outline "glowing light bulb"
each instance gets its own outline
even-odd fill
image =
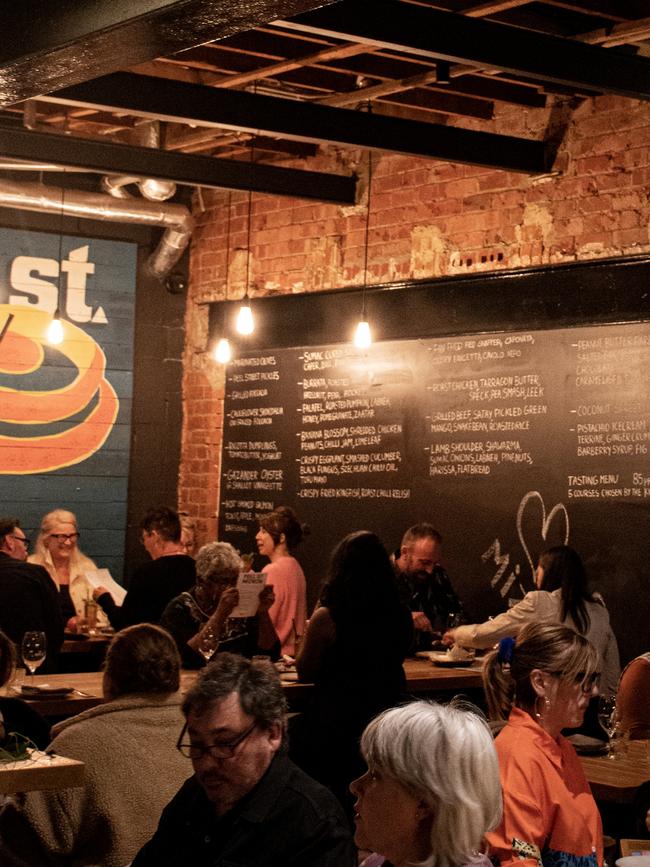
[[[372,337],[369,324],[367,321],[362,320],[357,325],[354,337],[354,345],[360,349],[365,349],[369,348],[372,342]]]
[[[217,362],[221,364],[226,364],[231,360],[232,354],[230,344],[227,338],[221,338],[216,345],[214,352],[214,357]]]
[[[47,329],[46,336],[49,343],[53,345],[57,345],[63,342],[64,336],[63,327],[60,318],[59,310],[57,310],[54,315],[54,316]]]
[[[251,307],[245,302],[240,308],[237,316],[236,327],[237,332],[243,335],[249,335],[253,333],[254,329],[254,321]]]

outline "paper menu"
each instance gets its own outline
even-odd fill
[[[244,572],[239,575],[237,583],[237,589],[239,592],[239,602],[236,608],[231,613],[230,617],[247,617],[254,616],[257,612],[259,601],[259,595],[265,584],[266,580],[266,576],[264,573]]]
[[[92,588],[95,589],[100,586],[105,587],[111,594],[116,604],[121,606],[126,595],[126,589],[117,583],[112,577],[108,569],[103,568],[96,570],[87,570],[84,574]]]

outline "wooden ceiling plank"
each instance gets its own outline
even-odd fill
[[[488,0],[488,2],[480,3],[478,5],[467,8],[462,11],[463,15],[469,17],[486,17],[526,5],[532,0]]]
[[[169,180],[182,184],[227,189],[245,190],[349,205],[355,203],[356,179],[352,176],[299,170],[256,163],[254,173],[248,164],[237,161],[229,161],[103,141],[98,142],[69,136],[33,132],[21,129],[0,128],[0,154],[6,158],[44,161],[59,165],[111,174],[125,174]]]
[[[216,86],[233,88],[261,79],[272,77],[306,66],[311,66],[328,60],[349,57],[361,53],[367,53],[369,50],[367,45],[351,43],[342,46],[338,46],[323,50],[301,58],[280,61],[269,66],[258,68],[249,72],[222,76],[221,80],[215,82]]]
[[[397,94],[406,94],[404,101],[415,107],[426,107],[437,111],[484,119],[490,119],[493,115],[493,106],[491,102],[464,96],[455,92],[437,90],[425,91],[426,95],[420,95],[419,99],[414,93],[418,88],[422,88],[430,82],[437,80],[437,70],[399,81],[390,81],[349,92],[337,94],[316,100],[317,104],[342,107],[382,98]]]
[[[593,0],[588,0],[588,2],[570,2],[570,0],[544,0],[546,5],[571,11],[606,19],[617,22],[624,22],[630,19],[620,13],[621,4],[619,0],[618,5],[618,13],[608,3],[606,6]]]
[[[611,52],[574,40],[547,35],[493,22],[387,0],[373,0],[373,14],[369,17],[365,4],[356,0],[347,0],[336,5],[307,13],[289,21],[283,20],[281,26],[299,31],[366,43],[383,48],[451,62],[468,63],[526,76],[535,80],[600,92],[612,93],[639,99],[650,100],[650,61],[646,58]]]
[[[642,42],[650,37],[650,17],[615,25],[610,28],[603,28],[579,35],[577,39],[592,44],[597,44],[603,47],[613,47],[618,45]]]
[[[55,0],[21,0],[3,20],[3,37],[0,43],[0,105],[7,105],[40,95],[45,90],[53,90],[233,34],[286,15],[291,16],[338,0],[179,0],[94,0],[93,4]]]
[[[101,110],[116,110],[172,122],[217,127],[331,145],[361,147],[525,172],[540,173],[548,170],[548,157],[543,142],[462,129],[368,115],[344,109],[217,88],[206,88],[125,73],[114,74],[48,95],[45,99],[56,103],[93,106]]]

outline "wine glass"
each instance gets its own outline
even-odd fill
[[[618,722],[616,707],[616,702],[615,697],[599,696],[598,701],[598,720],[603,730],[607,733],[608,739],[608,758],[615,759],[615,752],[613,748],[613,740],[617,730]]]
[[[218,636],[211,627],[206,627],[202,632],[198,646],[198,650],[208,663],[216,651],[219,643]]]
[[[27,631],[23,636],[21,648],[22,658],[26,667],[30,672],[32,686],[34,682],[34,675],[37,668],[42,664],[46,657],[47,644],[45,632],[41,631]]]

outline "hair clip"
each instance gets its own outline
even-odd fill
[[[505,637],[500,640],[498,647],[498,660],[501,665],[509,664],[511,663],[515,645],[515,638],[511,637]]]

